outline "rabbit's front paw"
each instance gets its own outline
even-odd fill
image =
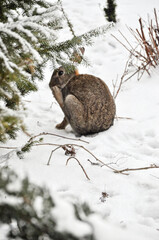
[[[63,97],[60,89],[56,86],[55,86],[52,88],[53,94],[55,98],[59,104],[62,109],[63,107],[63,103],[64,105],[63,101]]]
[[[68,124],[68,122],[66,118],[64,117],[63,121],[55,126],[57,127],[55,128],[60,129],[65,129],[65,128]]]

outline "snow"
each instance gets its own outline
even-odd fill
[[[73,206],[74,205],[71,205],[67,202],[65,202],[62,200],[58,198],[55,199],[55,203],[56,207],[52,210],[52,214],[55,219],[58,219],[56,228],[60,231],[68,232],[80,238],[81,237],[84,235],[88,235],[91,234],[91,227],[86,223],[82,222],[75,217],[75,212]]]
[[[42,186],[46,185],[53,194],[57,193],[58,197],[73,202],[87,202],[92,210],[99,214],[90,215],[90,220],[95,229],[95,234],[99,240],[125,240],[123,239],[155,240],[159,240],[159,169],[152,169],[129,172],[129,175],[116,174],[110,169],[105,166],[101,167],[96,165],[91,165],[88,159],[96,163],[96,160],[87,152],[75,146],[77,152],[76,156],[89,176],[90,182],[85,176],[82,170],[76,161],[71,159],[67,167],[65,164],[68,157],[64,155],[64,151],[60,149],[54,152],[49,167],[47,164],[51,151],[55,148],[52,146],[38,146],[33,148],[30,152],[24,155],[24,159],[20,159],[12,152],[10,160],[7,161],[8,166],[16,171],[20,177],[29,176],[31,181]],[[144,74],[141,80],[137,81],[136,76],[124,84],[116,100],[117,114],[118,117],[126,117],[123,119],[119,118],[115,120],[114,126],[107,131],[96,134],[86,137],[82,136],[81,139],[89,142],[89,144],[51,136],[44,136],[43,142],[47,143],[62,144],[68,144],[72,143],[82,145],[90,151],[99,159],[113,168],[117,169],[147,167],[153,164],[158,164],[159,156],[159,99],[158,88],[159,84],[158,79],[159,70],[157,67],[150,76]],[[91,63],[90,67],[79,66],[79,72],[93,74],[102,79],[106,82],[112,93],[113,89],[112,81],[123,74],[124,69],[128,56],[128,52],[111,35],[111,33],[121,39],[118,29],[131,39],[131,35],[127,29],[126,25],[135,29],[139,27],[138,20],[139,16],[147,20],[147,14],[153,15],[153,8],[159,9],[159,4],[158,0],[137,1],[123,0],[117,0],[117,13],[118,23],[104,36],[95,39],[93,46],[86,48],[86,55]],[[48,85],[53,70],[48,66],[45,72],[45,80],[39,83],[39,92],[29,94],[24,100],[25,105],[27,108],[27,116],[24,120],[28,128],[27,132],[34,135],[44,132],[48,132],[62,135],[66,137],[76,138],[70,126],[63,130],[56,130],[55,125],[61,121],[63,117],[63,113],[53,97]],[[106,24],[102,10],[105,5],[105,0],[80,0],[74,1],[63,0],[64,8],[74,26],[75,33],[79,35],[92,29]],[[19,147],[27,143],[28,137],[24,134],[20,132],[16,141],[10,141],[5,145]],[[59,228],[64,228],[64,224],[68,216],[68,210],[67,203],[63,203],[61,210],[63,219]],[[103,191],[110,195],[105,202],[100,200]],[[10,150],[0,149],[2,157],[1,160],[1,166],[5,155]],[[89,230],[84,226],[80,226],[83,232]],[[61,35],[60,39],[67,38],[67,30],[65,35]],[[68,229],[71,225],[71,218],[69,218]],[[59,217],[60,207],[56,210]]]

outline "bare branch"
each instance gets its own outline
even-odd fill
[[[50,165],[50,163],[53,153],[60,148],[62,147],[60,146],[56,147],[53,151],[52,149],[51,153],[49,157],[49,161],[48,159],[47,165]]]
[[[116,99],[123,84],[129,80],[134,76],[137,75],[138,82],[146,71],[149,76],[150,74],[151,67],[156,67],[159,63],[159,26],[156,9],[154,9],[155,20],[156,22],[156,26],[154,25],[152,19],[150,22],[148,19],[148,24],[140,18],[139,19],[139,30],[134,31],[133,29],[129,28],[128,29],[137,42],[137,46],[134,48],[132,45],[124,35],[119,31],[121,35],[124,39],[126,43],[124,43],[116,37],[112,35],[130,54],[130,56],[126,63],[123,75],[120,77],[118,88],[117,87],[118,80],[114,83],[113,81],[113,86],[114,90],[113,95],[114,99]],[[132,66],[134,66],[136,70],[131,74],[128,68],[130,62],[130,58],[132,58],[131,62],[133,63]],[[132,61],[134,58],[137,63],[134,64]]]
[[[56,134],[52,133],[42,132],[44,133],[41,133],[37,135],[31,137],[28,141],[29,142],[33,141],[34,138],[35,140],[35,138],[40,136],[49,135],[62,138],[65,139],[76,141],[78,141],[89,144],[89,142],[84,140],[79,139],[81,138],[76,139],[78,138],[71,138]]]
[[[86,160],[91,163],[91,165],[95,166],[99,166],[102,167],[103,165],[99,163],[93,162],[89,159]]]
[[[130,43],[127,38],[123,35],[123,34],[119,29],[119,32],[126,41],[131,48],[132,49],[133,49],[132,45]]]
[[[157,28],[158,30],[159,28],[159,27],[157,15],[156,9],[154,7],[154,13],[156,22]]]
[[[90,179],[87,174],[84,168],[80,162],[76,157],[72,156],[68,158],[66,162],[66,166],[70,160],[71,159],[75,159],[78,163],[82,169],[87,179],[90,180]]]
[[[93,153],[83,146],[82,145],[74,144],[68,144],[60,145],[49,143],[42,144],[44,143],[40,144],[36,144],[32,146],[45,146],[50,145],[55,146],[57,147],[53,150],[52,150],[48,160],[47,165],[50,165],[50,163],[53,153],[57,150],[61,148],[65,150],[65,147],[71,146],[76,147],[82,148],[82,149],[90,154],[93,158],[104,166],[105,166],[110,169],[114,171],[119,171],[115,169],[102,161],[96,157]]]
[[[149,170],[147,169],[159,168],[159,166],[155,164],[150,165],[149,167],[135,168],[128,168],[120,170],[114,171],[116,173],[120,173],[132,171]]]
[[[110,35],[112,36],[122,45],[123,45],[124,48],[131,53],[131,49],[130,49],[124,44],[115,36],[112,34]]]
[[[1,149],[17,149],[19,147],[10,147],[0,146]]]
[[[13,156],[16,152],[16,150],[13,150],[7,153],[8,154],[2,155],[0,157],[0,164],[7,162],[12,156],[13,158]]]
[[[117,116],[114,118],[118,119],[122,119],[131,120],[135,120],[133,118],[127,117],[119,117]]]

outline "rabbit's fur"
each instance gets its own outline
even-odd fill
[[[113,123],[115,115],[116,109],[114,100],[107,86],[101,79],[91,75],[86,74],[82,74],[76,75],[75,73],[67,74],[64,68],[60,67],[54,71],[49,84],[54,96],[62,109],[65,115],[64,119],[60,125],[59,123],[56,127],[60,129],[65,128],[69,122],[75,132],[81,135],[96,133],[108,129]]]

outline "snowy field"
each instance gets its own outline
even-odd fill
[[[87,152],[82,149],[75,147],[77,153],[76,156],[84,168],[90,179],[87,179],[79,165],[75,160],[71,159],[66,167],[66,161],[68,158],[61,149],[54,152],[49,166],[47,164],[51,151],[55,148],[52,146],[38,146],[33,148],[30,152],[24,155],[24,159],[19,159],[16,155],[14,151],[10,153],[10,158],[6,163],[11,169],[15,169],[19,176],[23,177],[28,175],[31,181],[40,185],[46,185],[52,193],[57,192],[59,196],[73,202],[87,202],[93,210],[105,219],[105,226],[102,228],[96,221],[96,233],[99,240],[122,240],[126,239],[141,240],[159,240],[159,169],[156,168],[152,169],[126,172],[128,175],[114,173],[114,171],[106,166],[92,165],[90,161],[96,163],[98,162]],[[116,100],[117,115],[119,118],[115,120],[114,126],[107,131],[86,137],[82,136],[81,139],[90,143],[88,143],[51,136],[44,136],[43,142],[47,143],[62,144],[78,144],[84,146],[99,159],[112,168],[120,170],[127,168],[143,168],[155,164],[159,166],[159,70],[156,67],[151,76],[144,74],[141,80],[137,81],[136,76],[124,84]],[[85,73],[92,74],[104,80],[113,93],[113,86],[112,81],[123,74],[124,68],[128,57],[128,53],[121,44],[116,41],[111,35],[112,34],[123,40],[118,30],[122,31],[130,40],[131,36],[125,25],[134,29],[139,28],[138,18],[141,17],[147,19],[148,12],[153,17],[153,8],[159,9],[159,0],[117,0],[117,15],[118,23],[106,35],[96,39],[93,46],[87,48],[85,53],[91,64],[90,67],[79,66],[79,73]],[[76,138],[70,126],[63,130],[58,130],[54,127],[63,119],[63,113],[53,97],[48,85],[52,72],[51,68],[49,65],[45,73],[45,80],[39,83],[39,91],[31,94],[26,97],[24,103],[27,109],[26,113],[25,122],[28,128],[27,131],[33,136],[43,132],[58,134],[71,138]],[[63,0],[64,8],[74,26],[74,29],[77,35],[106,24],[102,10],[105,5],[106,0]],[[10,141],[5,145],[20,147],[27,142],[29,138],[23,133],[19,133],[16,141]],[[106,192],[109,196],[106,201],[102,201],[102,192]],[[9,150],[4,150],[0,149],[2,155],[7,154]],[[67,30],[66,35],[59,38],[61,39],[67,39]]]

